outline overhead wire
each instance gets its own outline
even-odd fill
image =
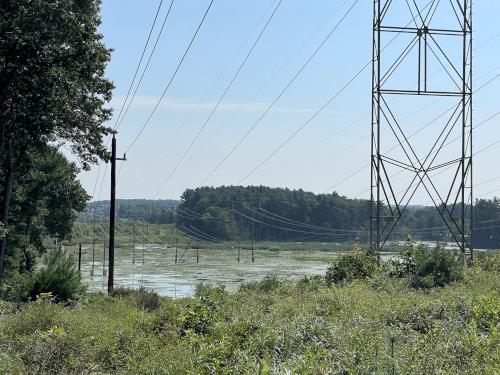
[[[245,206],[243,208],[253,213],[268,219],[301,228],[306,228],[310,229],[323,230],[331,232],[342,232],[357,233],[357,231],[345,229],[338,229],[315,225],[304,223],[294,220],[272,213],[271,212],[261,208],[255,210]],[[267,215],[259,211],[269,212],[272,215]]]
[[[124,101],[121,107],[118,115],[115,122],[114,129],[116,131],[122,122],[127,113],[130,106],[130,102],[124,114],[124,110],[135,82],[144,58],[159,15],[161,9],[163,4],[164,0],[160,0],[159,4],[156,11],[153,22],[150,29],[138,63],[133,76],[132,80],[130,84]],[[171,8],[175,0],[172,0],[166,16],[161,29],[158,35],[156,42],[153,47],[149,57],[148,61],[141,77],[137,86],[138,88],[148,66],[152,56],[156,48],[156,45],[161,34],[166,21],[170,13]],[[131,103],[134,98],[137,91],[136,89],[130,101]]]
[[[219,98],[216,104],[212,109],[209,115],[187,147],[180,158],[163,183],[158,191],[155,195],[156,198],[162,191],[170,179],[179,167],[195,143],[198,139],[208,123],[211,119],[217,110],[243,68],[263,35],[267,29],[271,21],[274,17],[283,0],[279,0],[273,11],[252,45],[245,57],[235,72],[232,78]]]
[[[210,172],[203,180],[200,185],[205,184],[220,168],[225,162],[244,141],[250,134],[261,122],[269,112],[280,99],[292,85],[327,42],[351,12],[359,1],[360,0],[355,0],[347,11],[326,36],[315,50],[292,77],[272,102],[268,105],[264,111],[259,117],[222,159]]]
[[[367,231],[356,231],[356,233],[339,233],[325,232],[321,232],[305,231],[297,229],[283,227],[267,223],[249,216],[233,208],[232,211],[241,216],[249,220],[271,227],[287,231],[300,233],[313,234],[322,235],[331,237],[348,236],[352,236],[358,233],[363,233]]]
[[[188,124],[194,115],[198,110],[204,101],[222,79],[224,75],[229,69],[231,65],[236,58],[247,44],[251,37],[253,35],[265,18],[265,17],[273,7],[277,0],[273,0],[253,28],[247,35],[244,40],[239,46],[235,52],[225,65],[216,78],[186,117],[183,122],[179,124],[173,134],[169,139],[167,143],[165,143],[161,150],[158,154],[156,158],[157,159],[161,156],[168,147],[173,143],[180,131],[182,129]]]
[[[250,98],[245,101],[236,112],[215,131],[207,142],[206,142],[196,151],[192,155],[188,160],[189,161],[193,159],[197,155],[213,140],[230,124],[253,102],[253,100],[267,88],[271,82],[275,80],[278,76],[304,49],[326,26],[351,0],[345,0],[340,6],[336,8],[334,12],[328,17],[327,21],[321,25],[293,54],[271,75],[269,79],[252,94]]]
[[[127,148],[125,153],[129,153],[140,137],[145,129],[149,124],[153,116],[162,102],[167,92],[175,78],[181,67],[193,44],[213,4],[214,0],[210,0],[210,1],[192,37],[175,69],[162,93],[155,104],[152,110],[141,127],[138,133],[134,138]]]
[[[267,157],[263,161],[263,162],[248,174],[248,175],[238,182],[239,185],[249,177],[282,148],[294,138],[302,129],[308,125],[308,122],[306,122],[293,134],[288,138],[276,149]],[[315,148],[316,145],[313,145],[291,159],[260,175],[266,174],[279,168],[287,164],[291,161],[296,159],[304,154],[308,151]],[[479,45],[476,49],[478,49],[497,37],[500,36],[500,34],[495,34],[495,35]],[[362,120],[356,120],[349,125],[344,128],[339,132],[335,132],[334,135],[337,134],[353,125]],[[365,139],[361,139],[353,144],[347,148],[353,147],[363,141]],[[313,165],[319,164],[325,160],[325,157],[318,162]],[[337,151],[331,157],[338,155]],[[366,114],[363,118],[368,116],[370,114]],[[349,179],[346,179],[341,182],[344,182]],[[432,106],[435,103],[431,103]],[[352,177],[358,173],[352,175]],[[383,48],[385,49],[388,45]],[[495,71],[498,67],[494,69]],[[497,77],[492,78],[496,79]],[[332,136],[327,138],[331,138]],[[369,166],[370,164],[366,165]]]
[[[371,60],[364,66],[339,90],[321,107],[307,120],[300,126],[288,137],[270,153],[253,169],[244,177],[236,184],[240,185],[241,184],[260,168],[283,148],[316,118],[319,114],[337,98],[359,75],[372,64],[372,60]],[[401,34],[396,32],[396,35],[391,41],[382,48],[382,51],[392,44],[395,39]],[[415,20],[415,15],[413,19],[410,23]]]
[[[453,105],[429,122],[407,137],[409,139],[415,136],[438,120],[457,107],[457,105]],[[371,166],[369,162],[346,177],[329,188],[324,192],[325,194],[335,189],[335,188],[349,180],[367,168]],[[499,73],[475,90],[474,93],[476,93],[500,77]],[[386,154],[396,149],[399,144],[396,144],[390,148],[385,152]]]

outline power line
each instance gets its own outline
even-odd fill
[[[277,147],[267,156],[253,169],[244,177],[238,182],[238,186],[239,185],[259,169],[269,160],[275,155],[284,147],[304,129],[328,106],[346,89],[351,85],[354,81],[371,63],[371,61],[360,70],[339,90],[321,107],[305,122],[297,129],[284,141]]]
[[[288,164],[314,149],[319,145],[350,128],[353,125],[361,121],[371,114],[367,114],[360,119],[354,121],[337,132],[336,132],[314,144],[277,166],[267,170],[251,180],[254,181],[258,177],[268,174],[274,171],[279,170],[284,166]],[[365,141],[369,141],[370,137],[363,137],[354,142],[341,150],[322,158],[319,160],[304,167],[297,169],[295,173],[300,173],[302,170],[307,169],[306,170],[321,164],[346,151]],[[441,98],[433,102],[423,106],[405,117],[405,119],[433,105],[443,98]],[[499,66],[480,76],[481,77],[492,72],[497,71]],[[482,86],[489,84],[493,80],[499,76],[495,76],[495,77]],[[481,46],[486,45],[483,42]],[[495,37],[500,36],[498,33]],[[366,190],[361,193],[361,194],[366,192]]]
[[[348,81],[346,85],[339,90],[321,107],[306,121],[298,128],[286,139],[269,154],[253,169],[244,177],[236,184],[240,185],[275,155],[284,147],[294,138],[305,128],[333,101],[367,68],[372,64],[372,60],[371,60],[362,68]],[[395,39],[394,37],[382,50],[385,50]],[[413,21],[414,21],[416,16],[414,16]],[[396,37],[400,34],[398,33]]]
[[[455,104],[426,124],[407,137],[409,139],[415,136],[438,120],[457,107]],[[370,163],[367,163],[337,183],[326,190],[325,194],[333,190],[338,186],[344,183],[364,170],[370,166]],[[481,90],[495,80],[500,77],[499,73],[475,90],[474,94]],[[392,151],[397,148],[399,144],[396,144],[386,151],[386,155]],[[487,120],[488,121],[495,117],[500,113],[496,113]],[[458,137],[445,145],[447,145],[459,138]],[[476,127],[481,125],[487,121],[485,121],[482,123],[477,125]],[[491,148],[493,145],[490,145]]]
[[[160,0],[159,4],[156,11],[153,22],[149,31],[149,33],[141,54],[140,58],[131,82],[128,89],[125,99],[122,105],[114,126],[114,131],[118,128],[120,120],[122,114],[136,79],[141,65],[143,60],[148,46],[161,9],[163,4],[163,0]],[[172,1],[171,5],[172,7],[173,0]],[[154,52],[154,47],[152,52]],[[169,11],[170,13],[170,8]],[[168,18],[168,13],[167,16]]]
[[[213,108],[209,115],[198,131],[193,139],[180,158],[175,166],[165,180],[158,191],[155,196],[159,195],[175,172],[184,160],[187,155],[205,128],[208,123],[211,119],[219,107],[222,101],[240,73],[252,53],[260,40],[277,11],[281,4],[283,0],[279,0],[276,6],[259,34],[243,60],[234,74],[228,85],[226,87],[215,106]]]
[[[163,146],[161,151],[157,155],[156,159],[158,159],[176,138],[178,134],[183,127],[188,124],[191,119],[203,102],[213,90],[220,81],[224,75],[229,69],[232,63],[240,53],[247,44],[251,36],[253,35],[265,18],[265,17],[273,7],[277,0],[273,0],[262,16],[257,22],[251,31],[240,45],[236,51],[228,61],[220,72],[217,77],[196,104],[194,108],[191,110],[182,123],[179,124],[173,134],[169,139],[167,143]]]
[[[328,237],[349,236],[353,236],[360,233],[368,233],[365,231],[357,231],[354,233],[341,233],[321,232],[305,231],[296,229],[288,228],[270,224],[259,220],[249,216],[235,209],[230,210],[245,218],[254,222],[260,223],[260,224],[279,229],[287,231],[300,233],[311,234],[323,235]]]
[[[137,141],[142,134],[144,130],[148,125],[154,114],[163,100],[166,94],[178,72],[198,34],[213,4],[214,0],[210,0],[210,2],[204,13],[204,14],[195,31],[176,68],[160,97],[153,108],[153,109],[142,126],[140,130],[136,136],[132,141],[126,150],[126,154],[130,151]]]
[[[203,231],[198,228],[197,228],[192,225],[190,225],[190,229],[194,230],[194,231],[211,239],[216,242],[220,243],[224,243],[225,241],[225,240],[215,237]]]
[[[150,64],[153,56],[156,50],[158,43],[163,32],[165,26],[170,14],[171,14],[171,10],[175,0],[172,0],[162,23],[161,27],[159,31],[152,49],[149,55],[148,59],[137,84],[134,90],[132,97],[128,103],[122,117],[119,120],[115,126],[115,131],[123,123],[124,119],[128,112],[132,103],[134,100],[145,75]],[[130,88],[127,96],[127,98],[130,92]]]
[[[250,134],[260,123],[272,108],[301,74],[338,28],[360,0],[355,0],[349,9],[322,41],[313,53],[293,76],[278,95],[265,110],[254,123],[223,158],[211,172],[205,178],[202,182],[201,185],[205,184],[216,172]]]
[[[306,46],[311,42],[342,9],[350,0],[346,0],[328,17],[327,21],[323,23],[321,27],[319,28],[286,60],[271,76],[250,98],[245,101],[235,113],[214,132],[210,139],[206,142],[195,152],[191,156],[188,161],[193,159],[197,155],[229,125],[235,120],[239,114],[243,112],[252,101],[267,88],[270,83],[297,57],[299,53],[303,51]]]
[[[148,59],[146,66],[143,71],[138,84],[133,94],[132,98],[128,104],[127,108],[123,114],[123,112],[137,77],[137,75],[141,66],[148,46],[161,9],[163,4],[164,0],[160,0],[159,4],[156,11],[153,22],[150,29],[138,63],[131,82],[128,89],[124,102],[123,102],[119,113],[116,119],[113,129],[117,130],[126,114],[130,106],[130,104],[133,100],[140,84],[149,65],[149,63],[153,55],[160,36],[163,30],[166,21],[170,13],[171,8],[175,0],[172,0],[166,16],[153,48]],[[94,198],[99,176],[99,172],[101,168],[101,164],[100,163],[94,186],[93,196]],[[107,145],[111,137],[109,137],[106,143]],[[106,166],[105,173],[107,169],[107,164]],[[120,170],[121,173],[121,167]],[[102,185],[101,188],[102,191]]]
[[[294,226],[301,228],[315,229],[320,230],[324,230],[332,232],[340,232],[359,233],[356,231],[345,229],[338,229],[321,226],[314,225],[301,222],[284,217],[266,210],[260,207],[259,210],[263,211],[270,214],[270,215],[263,214],[263,213],[245,206],[244,207],[245,209],[263,217],[275,221]]]
[[[288,138],[270,154],[253,170],[237,183],[240,184],[249,177],[277,153],[281,149],[288,143],[301,131],[307,126],[318,113],[315,113],[312,118],[308,120],[300,127]],[[279,168],[287,164],[291,161],[296,159],[315,147],[317,145],[313,145],[294,157],[281,164],[277,167],[263,173],[266,174]],[[336,135],[349,128],[356,123],[360,121],[369,115],[365,115],[362,119],[354,121],[347,126],[341,130],[326,138],[318,143],[321,143],[330,138]],[[364,138],[350,145],[348,149],[360,143]],[[483,85],[484,87],[499,76],[497,75]],[[435,104],[434,102],[427,105],[416,111],[417,112],[424,109],[429,106]],[[500,34],[495,34],[490,40],[500,36]],[[315,164],[319,164],[326,160],[324,158]],[[488,41],[481,44],[477,49],[485,45]],[[490,72],[495,71],[499,68],[497,67],[486,74],[492,73]],[[372,62],[370,61],[363,69],[365,69]],[[331,157],[338,155],[338,152],[335,152]],[[323,107],[317,112],[320,112],[325,108]],[[383,48],[387,48],[388,45]],[[477,91],[483,87],[480,87]],[[330,103],[328,103],[324,106],[326,106]],[[358,74],[362,73],[360,71]],[[331,190],[330,188],[327,192]],[[439,72],[434,73],[438,74]],[[389,44],[393,42],[391,41]],[[369,163],[367,167],[370,165]],[[330,99],[333,100],[334,98]]]

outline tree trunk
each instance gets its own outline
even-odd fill
[[[12,195],[13,184],[14,180],[13,159],[13,149],[12,140],[10,140],[8,144],[7,157],[5,168],[5,173],[3,185],[4,188],[2,204],[0,216],[0,220],[4,225],[5,229],[8,226],[10,203]],[[0,274],[3,273],[5,256],[6,251],[7,237],[0,240]]]

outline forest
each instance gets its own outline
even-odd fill
[[[320,194],[284,188],[273,188],[262,186],[225,186],[221,187],[206,187],[185,190],[180,201],[117,200],[117,215],[119,219],[143,221],[156,224],[175,224],[189,232],[193,227],[214,238],[233,241],[252,239],[259,241],[279,241],[353,242],[357,239],[366,243],[369,226],[370,202],[366,200],[347,198],[336,193],[328,194]],[[405,215],[404,221],[397,228],[393,240],[403,240],[409,235],[417,239],[427,241],[451,241],[441,218],[435,207],[409,206]],[[475,220],[474,243],[477,247],[491,249],[500,247],[500,202],[497,198],[477,200],[474,209]],[[95,209],[98,217],[105,217],[109,208],[107,201],[89,203],[83,217],[91,221]]]

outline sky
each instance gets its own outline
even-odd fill
[[[214,113],[207,120],[275,8],[277,0],[215,0],[190,49],[159,105],[139,137],[134,141],[162,95],[211,0],[175,0],[137,94],[119,125],[117,139],[119,156],[127,150],[127,162],[121,163],[116,196],[123,198],[178,199],[187,188],[238,184],[276,186],[322,193],[335,191],[348,197],[369,198],[370,181],[371,76],[373,2],[368,0],[283,0]],[[115,86],[112,106],[115,116],[108,125],[115,126],[136,69],[160,0],[104,0],[101,12],[104,43],[114,50],[106,74]],[[490,82],[474,94],[473,124],[482,124],[474,133],[474,150],[481,150],[500,138],[500,115],[484,122],[499,111],[500,65],[500,29],[497,19],[500,12],[500,2],[493,0],[474,2],[474,89]],[[392,104],[408,134],[434,118],[453,104],[449,99],[438,100],[426,97],[412,102],[407,98],[397,99]],[[496,163],[500,142],[475,156],[475,197],[489,197],[500,194],[500,172]],[[102,164],[79,174],[82,185],[96,199],[109,199],[109,168]],[[394,87],[415,84],[417,58],[412,51],[393,80]],[[418,154],[424,154],[441,130],[434,124],[411,140]],[[407,8],[396,6],[388,18],[398,26],[405,26],[413,19]],[[164,0],[142,67],[145,63],[172,0]],[[443,86],[451,82],[436,61],[429,60],[433,83]],[[265,112],[331,31],[331,35],[271,109]],[[455,15],[443,9],[435,18],[435,27],[453,25]],[[386,49],[387,61],[399,54],[407,41],[402,36]],[[414,204],[429,204],[429,195],[420,187],[414,198]],[[458,150],[451,145],[442,155],[443,161],[456,158]],[[402,174],[394,183],[403,190],[412,180]],[[455,59],[458,50],[448,39],[442,44]],[[450,180],[450,170],[437,183],[439,189],[445,189]],[[395,144],[388,133],[381,147],[389,148]],[[310,121],[312,116],[333,96],[331,103]],[[242,136],[257,122],[250,134],[235,148]],[[392,156],[403,162],[404,154],[396,150]]]

